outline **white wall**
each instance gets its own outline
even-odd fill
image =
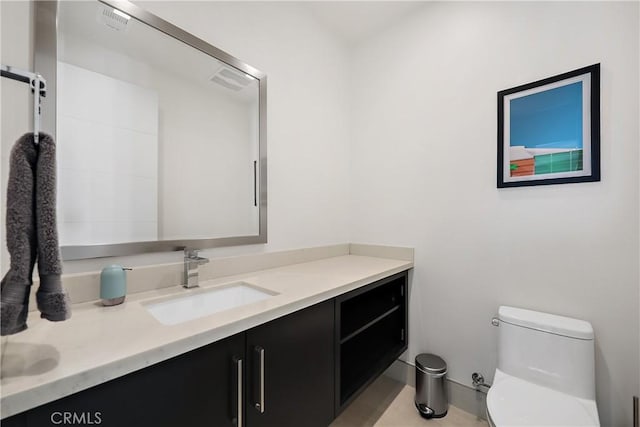
[[[490,379],[496,366],[496,331],[489,323],[501,303],[591,320],[596,334],[597,399],[603,426],[631,425],[631,397],[639,392],[638,349],[638,153],[639,78],[638,3],[430,3],[412,17],[357,48],[352,66],[353,130],[352,156],[351,241],[415,246],[415,270],[411,292],[410,351],[405,356],[410,362],[418,352],[435,352],[448,361],[451,379],[470,385],[471,372],[481,371]],[[598,62],[602,63],[602,182],[497,190],[496,185],[496,92]]]
[[[293,4],[275,3],[181,2],[178,8],[174,2],[141,3],[142,6],[268,74],[268,244],[205,251],[205,256],[268,251],[348,242],[348,113],[347,94],[348,73],[347,50],[335,37],[329,34],[304,10]],[[113,262],[135,265],[181,260],[182,253],[166,253],[122,258],[66,262],[64,268],[66,273],[98,269]],[[12,47],[18,52],[30,50],[2,26],[2,41],[12,39]],[[2,146],[5,151],[26,126],[15,126],[17,130],[6,137],[3,130]],[[23,32],[31,24],[26,16],[14,13],[11,17]],[[11,7],[2,2],[3,13]],[[3,258],[3,272],[8,264]],[[23,113],[25,119],[29,117],[28,110]],[[25,90],[24,98],[29,99]]]

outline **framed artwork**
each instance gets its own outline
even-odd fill
[[[538,81],[498,92],[497,188],[600,181],[600,63],[590,66]]]

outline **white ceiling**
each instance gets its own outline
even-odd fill
[[[300,3],[310,11],[321,24],[351,45],[357,44],[364,39],[382,31],[396,22],[424,6],[426,2],[420,1],[306,1]]]

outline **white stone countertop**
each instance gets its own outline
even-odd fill
[[[219,340],[413,267],[411,261],[352,255],[340,256],[206,281],[195,291],[242,281],[278,294],[267,299],[175,325],[167,326],[160,323],[146,310],[143,304],[172,295],[186,295],[194,291],[177,286],[129,295],[123,304],[112,307],[103,307],[98,301],[74,305],[72,318],[68,321],[55,323],[40,319],[38,311],[30,312],[27,331],[3,339],[1,371],[0,410],[1,417],[5,418],[110,380]]]

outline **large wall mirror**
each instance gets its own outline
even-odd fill
[[[65,260],[172,250],[185,246],[201,248],[266,242],[266,77],[263,73],[129,2],[95,1],[37,2],[36,67],[48,81],[50,95],[43,116],[45,130],[53,134],[57,142],[58,162],[58,225],[62,255]]]

